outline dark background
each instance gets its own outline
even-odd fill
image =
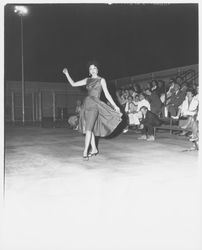
[[[65,79],[61,72],[63,67],[67,66],[73,79],[76,80],[88,76],[87,64],[89,60],[96,59],[101,63],[100,74],[108,79],[113,79],[151,72],[176,67],[198,63],[198,4],[166,4],[162,5],[156,4],[114,4],[110,5],[102,4],[35,4],[33,5],[25,5],[29,7],[29,15],[24,18],[24,44],[25,66],[25,80],[38,81],[64,82]],[[21,80],[21,75],[20,24],[20,17],[14,13],[14,5],[5,5],[5,80]]]

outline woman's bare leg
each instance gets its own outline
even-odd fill
[[[92,131],[88,131],[87,129],[85,137],[85,145],[84,149],[83,156],[87,156],[88,155],[88,151],[90,144],[92,135]]]
[[[92,153],[97,153],[98,151],[96,146],[95,137],[94,133],[92,132],[91,140],[90,144],[91,142]]]

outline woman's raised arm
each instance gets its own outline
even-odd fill
[[[71,85],[73,87],[77,87],[86,85],[87,78],[84,79],[76,82],[74,82],[70,76],[68,71],[67,68],[64,68],[63,70],[63,74],[64,74]]]

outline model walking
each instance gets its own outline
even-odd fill
[[[113,131],[118,125],[122,121],[121,117],[122,115],[119,108],[115,103],[112,98],[108,90],[105,79],[100,77],[98,74],[98,68],[96,64],[91,64],[89,67],[89,73],[90,77],[76,82],[73,81],[69,74],[67,68],[62,70],[70,84],[74,87],[78,87],[86,85],[88,91],[88,95],[85,99],[82,106],[79,119],[79,131],[85,134],[85,144],[83,154],[83,159],[88,161],[89,156],[98,155],[98,150],[96,146],[95,140],[95,136],[103,137],[107,136],[113,132]],[[100,100],[100,96],[103,89],[105,95],[107,99],[114,109],[113,109],[108,105]],[[89,152],[90,145],[92,150]]]

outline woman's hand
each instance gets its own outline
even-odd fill
[[[64,68],[63,70],[63,74],[66,74],[64,75],[68,74],[68,72],[67,68]]]

